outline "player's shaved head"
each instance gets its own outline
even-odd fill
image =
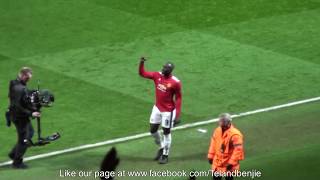
[[[170,76],[175,67],[173,63],[169,62],[168,62],[164,64],[162,70],[162,74],[165,76]]]

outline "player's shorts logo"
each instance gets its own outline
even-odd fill
[[[168,119],[165,120],[165,125],[168,126],[170,126],[170,120]]]

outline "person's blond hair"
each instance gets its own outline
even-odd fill
[[[19,77],[21,77],[23,75],[27,75],[32,74],[32,69],[28,67],[22,67],[19,72]]]

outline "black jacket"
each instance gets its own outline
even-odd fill
[[[28,90],[25,83],[18,78],[15,80],[10,80],[9,91],[10,107],[9,107],[11,112],[13,115],[14,119],[19,118],[26,118],[31,117],[33,112],[28,106],[27,97],[28,99]]]

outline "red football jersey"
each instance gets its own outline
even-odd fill
[[[161,72],[149,72],[145,71],[144,66],[144,62],[141,62],[139,68],[139,73],[142,77],[146,78],[151,79],[153,80],[155,85],[156,103],[157,108],[162,112],[172,112],[175,108],[176,110],[176,119],[179,119],[181,110],[182,93],[181,92],[181,82],[176,77],[171,75],[172,76],[167,77],[163,76]]]

